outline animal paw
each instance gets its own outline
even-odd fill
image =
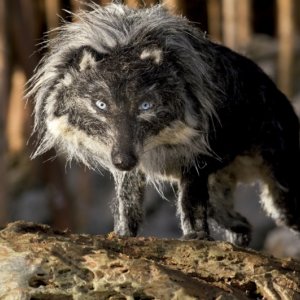
[[[198,232],[194,232],[183,235],[181,239],[184,240],[202,240],[213,241],[214,239],[208,235],[209,234],[204,231],[196,231]]]

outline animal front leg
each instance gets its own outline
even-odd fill
[[[112,209],[114,217],[114,230],[118,235],[125,236],[136,236],[140,225],[143,219],[143,200],[145,184],[145,180],[144,175],[139,172],[135,171],[129,172],[120,172],[115,175],[116,193]]]
[[[207,208],[208,198],[207,177],[201,177],[196,174],[190,171],[188,174],[184,174],[180,182],[179,193],[178,206],[178,210],[180,218],[183,235],[183,239],[209,239],[209,233],[207,219]]]

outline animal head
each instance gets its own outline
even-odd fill
[[[203,38],[185,19],[169,15],[160,5],[149,9],[131,10],[124,6],[115,4],[104,8],[93,6],[93,11],[80,13],[78,22],[66,24],[59,29],[57,38],[49,42],[49,52],[41,63],[30,83],[28,97],[35,97],[35,130],[38,134],[38,147],[33,156],[41,154],[54,147],[60,152],[66,153],[69,159],[77,159],[95,170],[101,167],[111,169],[130,170],[137,166],[146,154],[160,147],[191,146],[202,132],[207,132],[210,118],[214,115],[214,107],[210,98],[209,75],[209,64],[202,62],[197,49]],[[208,151],[208,146],[204,138],[201,145],[194,146],[197,150]]]

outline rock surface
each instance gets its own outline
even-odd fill
[[[152,238],[121,238],[114,235],[100,236],[82,235],[56,231],[48,226],[22,222],[16,222],[10,224],[0,232],[0,299],[52,299],[56,300],[73,299],[191,299],[300,299],[300,263],[291,259],[276,259],[251,250],[239,248],[228,243],[220,242],[167,240]]]

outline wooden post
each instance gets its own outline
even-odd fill
[[[77,0],[71,0],[70,5],[71,3],[71,11],[75,13],[79,11],[82,7],[83,6],[82,2],[80,2]]]
[[[208,20],[208,31],[210,36],[214,39],[220,41],[222,40],[222,4],[221,0],[208,0],[207,6]]]
[[[237,31],[237,35],[238,47],[245,47],[250,42],[252,34],[252,0],[241,0],[243,1],[238,1],[237,12],[238,18]]]
[[[25,121],[27,116],[24,108],[25,104],[23,100],[24,88],[26,81],[26,77],[24,71],[19,68],[15,68],[12,77],[11,93],[10,94],[7,112],[6,131],[8,152],[14,154],[21,153],[24,149],[26,144],[25,129],[26,131]]]
[[[9,69],[8,50],[6,21],[7,11],[7,1],[0,1],[0,79],[0,102],[1,106],[0,113],[0,174],[0,226],[3,227],[8,220],[8,209],[6,176],[6,157],[7,153],[6,148],[6,138],[5,134],[6,116],[6,105],[9,94]]]
[[[158,1],[156,0],[144,0],[139,2],[144,2],[147,7],[148,5],[148,7],[158,3]]]
[[[103,6],[110,4],[111,2],[111,0],[100,0],[100,5],[105,5]]]
[[[293,68],[295,60],[295,37],[296,33],[295,24],[295,0],[277,0],[277,17],[279,46],[278,65],[278,84],[281,90],[288,96],[292,96],[293,92]]]
[[[236,28],[237,23],[236,10],[237,0],[224,0],[222,1],[223,7],[222,6],[223,16],[223,41],[225,45],[233,49],[237,49]]]
[[[184,0],[164,0],[163,2],[166,7],[173,13],[177,14],[181,14],[185,15],[186,13],[186,4]]]
[[[126,3],[129,7],[133,8],[137,8],[139,5],[139,1],[137,0],[127,0]]]
[[[47,21],[48,29],[49,30],[56,28],[59,26],[59,19],[58,15],[60,11],[60,0],[46,0],[45,3],[46,21]],[[50,32],[50,37],[52,37],[54,33],[52,32]]]
[[[250,40],[252,32],[251,19],[251,0],[223,0],[223,38],[224,44],[233,49],[237,50],[246,45]]]

